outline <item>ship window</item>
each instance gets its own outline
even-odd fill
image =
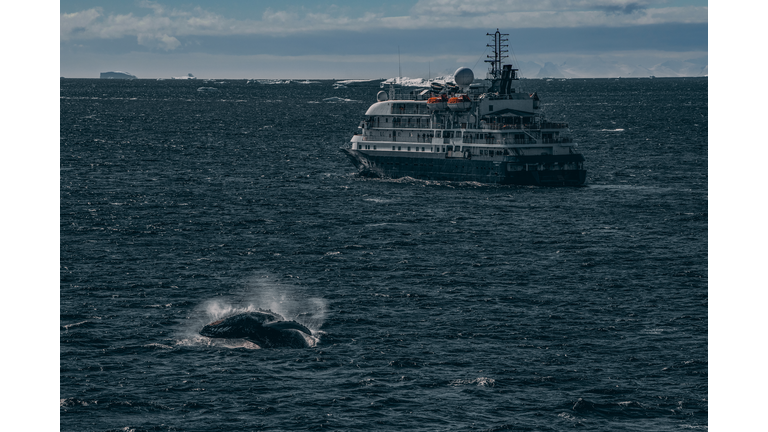
[[[493,111],[493,105],[489,105],[489,111]]]
[[[400,151],[401,150],[401,146],[398,146],[397,150]]]
[[[395,146],[392,146],[392,150],[394,151],[395,150]]]
[[[374,144],[373,149],[376,150],[376,145],[375,146]]]
[[[385,118],[385,123],[388,123],[388,118]]]
[[[411,149],[411,148],[409,145],[407,148],[407,151],[410,151]]]
[[[441,131],[437,131],[435,136],[438,138],[441,138]]]
[[[425,151],[425,147],[422,147],[422,151]]]

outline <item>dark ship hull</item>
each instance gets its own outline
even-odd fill
[[[403,156],[401,152],[371,152],[345,148],[342,149],[363,176],[387,178],[399,178],[408,177],[426,180],[453,181],[467,181],[499,184],[549,186],[579,186],[584,184],[586,179],[586,171],[583,167],[584,157],[580,154],[527,156],[507,156],[491,158],[478,158],[454,157],[450,154],[439,154],[422,153],[417,156]]]

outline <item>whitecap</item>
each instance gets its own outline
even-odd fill
[[[331,97],[323,99],[323,102],[330,102],[334,103],[339,102],[357,102],[359,101],[344,98],[338,97]]]
[[[173,349],[173,347],[171,346],[166,345],[158,343],[151,343],[149,344],[143,345],[143,347],[148,348],[156,348],[169,349]]]
[[[493,387],[495,384],[495,380],[491,378],[483,377],[479,377],[471,380],[467,379],[452,380],[448,383],[451,385],[456,385],[454,386],[463,385],[470,385],[474,384],[478,386],[485,387]]]
[[[67,330],[68,330],[72,327],[78,326],[88,322],[87,320],[81,322],[64,325],[62,327]]]

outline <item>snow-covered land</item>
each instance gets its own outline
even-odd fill
[[[441,76],[430,79],[418,78],[400,77],[390,78],[382,82],[383,85],[393,84],[398,85],[405,87],[429,87],[433,83],[446,84],[444,83],[453,81],[453,75],[449,75],[447,76]]]

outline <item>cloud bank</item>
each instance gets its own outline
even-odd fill
[[[227,18],[198,7],[187,10],[166,7],[156,2],[143,1],[140,5],[147,12],[143,15],[106,13],[100,8],[61,14],[60,37],[62,41],[135,37],[139,45],[172,51],[182,45],[179,38],[191,36],[245,36],[258,35],[281,36],[343,30],[352,31],[448,29],[538,28],[619,27],[676,23],[706,23],[708,7],[655,7],[663,2],[646,0],[547,0],[536,2],[516,0],[420,0],[412,8],[409,16],[385,16],[380,13],[367,12],[355,17],[326,13],[308,12],[301,9],[291,10],[265,9],[260,20]]]
[[[60,14],[60,67],[62,76],[94,76],[98,70],[128,70],[140,77],[178,76],[192,71],[196,76],[286,78],[296,73],[305,78],[387,78],[396,75],[386,70],[402,60],[403,72],[415,77],[428,77],[431,71],[438,73],[461,66],[477,67],[476,74],[482,75],[486,33],[497,29],[510,34],[511,61],[544,66],[548,61],[559,66],[565,76],[605,76],[650,71],[665,62],[707,57],[708,6],[685,6],[686,2],[671,0],[543,0],[535,2],[516,0],[418,0],[407,10],[401,8],[355,9],[334,6],[311,9],[287,5],[263,9],[250,5],[226,16],[201,7],[169,7],[160,3],[143,0],[135,8],[125,7],[122,13],[96,8]],[[296,65],[311,64],[316,75],[295,71]],[[686,74],[681,66],[673,73]]]

